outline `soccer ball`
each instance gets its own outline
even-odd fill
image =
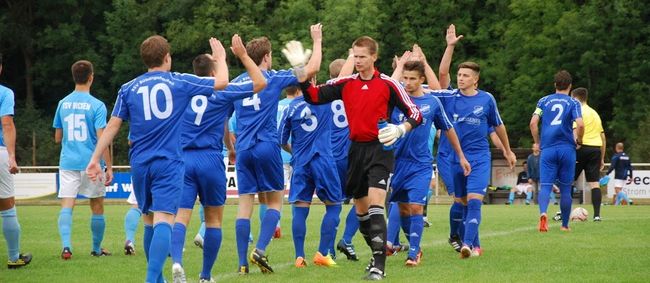
[[[586,221],[589,213],[588,212],[587,210],[581,207],[577,207],[571,212],[570,216],[570,220],[575,221]]]

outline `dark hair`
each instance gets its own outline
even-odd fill
[[[153,68],[161,66],[164,62],[165,56],[170,53],[170,46],[167,40],[163,37],[158,35],[151,36],[143,41],[140,47],[140,54],[143,61],[145,65],[149,68]]]
[[[408,61],[404,64],[403,71],[418,71],[421,77],[425,76],[425,68],[423,63],[419,61]]]
[[[375,40],[368,36],[362,36],[358,38],[353,42],[352,46],[362,47],[366,47],[369,51],[371,55],[378,53],[378,44]]]
[[[480,68],[479,64],[474,62],[468,61],[464,62],[463,62],[458,65],[458,69],[467,68],[473,70],[475,73],[480,74]]]
[[[528,164],[527,163],[527,161],[523,161],[522,165]]]
[[[587,102],[588,96],[588,90],[585,88],[579,87],[581,88],[577,88],[571,91],[571,96],[575,98],[581,102]]]
[[[297,86],[289,86],[284,89],[287,95],[291,95],[295,96],[300,90],[301,89]]]
[[[93,66],[91,62],[86,60],[81,60],[76,62],[72,65],[71,70],[72,76],[75,83],[80,85],[85,84],[89,81],[90,77],[94,73]]]
[[[571,75],[568,71],[564,70],[560,70],[555,74],[554,79],[555,88],[558,90],[568,90],[572,83],[572,79]]]
[[[338,77],[342,68],[345,63],[345,60],[343,59],[337,59],[333,61],[332,61],[329,66],[329,74],[330,78],[334,78]]]
[[[193,69],[194,74],[198,76],[211,76],[211,73],[214,69],[214,62],[211,57],[206,54],[201,54],[197,56],[194,59],[192,63]]]
[[[261,64],[263,59],[266,55],[271,53],[272,49],[271,43],[267,37],[260,37],[250,40],[246,45],[246,50],[249,56],[254,62],[257,65]]]

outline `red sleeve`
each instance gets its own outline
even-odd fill
[[[413,103],[408,94],[400,83],[387,76],[383,74],[380,76],[389,87],[390,91],[390,98],[391,104],[397,107],[404,113],[407,118],[407,122],[411,124],[412,128],[417,127],[422,121],[422,116],[420,111],[417,106]]]
[[[338,99],[342,99],[342,91],[345,84],[349,81],[353,79],[353,76],[338,79],[330,80],[326,84],[318,85],[313,85],[310,81],[306,81],[300,84],[304,96],[306,101],[311,104],[323,104],[331,102]]]

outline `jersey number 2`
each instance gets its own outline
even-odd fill
[[[562,124],[562,120],[561,120],[564,109],[563,105],[561,104],[555,104],[551,107],[551,111],[554,112],[558,111],[555,117],[551,122],[550,125],[560,125]]]

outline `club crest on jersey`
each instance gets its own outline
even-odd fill
[[[420,108],[421,113],[424,114],[428,114],[430,111],[430,105],[421,105]]]
[[[483,106],[474,106],[473,113],[474,115],[479,116],[483,113]]]

